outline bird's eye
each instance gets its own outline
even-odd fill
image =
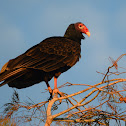
[[[85,27],[83,25],[79,25],[79,29],[83,29]]]

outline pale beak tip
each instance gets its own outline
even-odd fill
[[[86,32],[86,34],[89,38],[90,36],[90,32]]]

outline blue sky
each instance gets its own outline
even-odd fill
[[[80,61],[72,68],[68,71],[64,73],[59,77],[58,81],[59,85],[63,84],[67,82],[75,83],[79,83],[94,84],[100,82],[102,79],[104,77],[96,73],[96,71],[104,72],[111,63],[108,59],[110,56],[115,59],[122,54],[126,52],[126,1],[124,0],[119,1],[119,0],[112,1],[108,0],[104,1],[96,0],[92,0],[88,1],[84,0],[65,0],[61,1],[57,0],[23,0],[19,1],[15,0],[0,0],[0,68],[10,59],[14,58],[19,55],[26,51],[27,49],[43,40],[44,39],[51,36],[63,36],[66,29],[69,24],[79,22],[79,21],[85,24],[88,28],[91,34],[90,39],[85,35],[86,39],[82,41],[82,57]],[[17,90],[20,95],[22,100],[26,100],[28,96],[36,102],[38,102],[44,99],[42,92],[47,87],[43,81],[42,83],[22,90]],[[9,101],[14,90],[6,85],[0,88],[0,99],[1,105]],[[53,88],[53,80],[51,80],[50,84]],[[49,94],[46,97],[47,100]],[[72,90],[76,91],[74,88]]]

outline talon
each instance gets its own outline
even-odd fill
[[[56,94],[58,94],[59,90],[60,89],[56,88],[53,90],[53,95]]]
[[[53,91],[51,88],[52,87],[48,87],[49,93],[51,93],[52,95]]]
[[[58,88],[56,88],[53,90],[53,94],[54,98],[58,98],[58,93],[60,96],[61,97],[65,96],[64,95],[64,93],[60,92]],[[59,102],[61,105],[62,100],[60,100]]]
[[[48,83],[48,80],[46,83],[50,94],[50,98],[47,100],[51,100],[53,97],[53,95],[56,99],[57,98],[59,93],[60,97],[63,97],[64,95],[64,93],[60,92],[58,88],[57,87],[57,79],[58,78],[54,77],[54,87],[53,91]],[[62,101],[63,100],[58,101],[61,103]]]

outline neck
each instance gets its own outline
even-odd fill
[[[69,25],[69,26],[66,31],[64,35],[64,37],[65,37],[74,41],[81,43],[81,39],[82,39],[86,38],[81,34],[83,33],[81,33],[75,29],[74,24],[73,24]]]

